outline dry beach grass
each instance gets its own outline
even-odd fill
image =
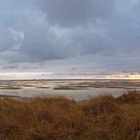
[[[140,140],[140,94],[134,91],[123,95],[118,98],[114,98],[108,95],[106,96],[102,96],[90,99],[91,100],[80,102],[76,102],[73,100],[66,99],[62,97],[54,98],[35,98],[28,101],[23,101],[13,100],[9,98],[3,98],[0,102],[0,140]]]

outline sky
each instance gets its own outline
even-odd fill
[[[94,78],[119,77],[124,78],[131,77],[140,78],[139,74],[140,72],[140,0],[0,0],[0,79],[9,78],[13,79],[20,78],[87,78]]]

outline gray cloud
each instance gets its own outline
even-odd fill
[[[13,39],[13,35],[11,31],[9,30],[11,29],[0,29],[0,50],[1,52],[5,51],[11,47],[15,45],[15,42],[16,44],[14,37]]]
[[[139,63],[140,59],[139,55],[140,49],[140,20],[139,16],[140,0],[107,0],[106,2],[102,0],[39,0],[41,1],[33,0],[27,0],[23,1],[15,0],[0,0],[0,61],[1,69],[17,69],[21,70],[30,69],[40,69],[54,71],[59,73],[64,72],[68,73],[73,72],[82,73],[95,72],[126,71],[139,71],[140,66]]]
[[[99,18],[104,18],[110,16],[112,13],[114,8],[114,4],[113,0],[108,0],[105,2],[102,0],[63,0],[58,0],[60,1],[54,0],[39,0],[41,1],[37,1],[37,2],[42,10],[45,12],[46,12],[47,18],[50,22],[54,24],[58,24],[64,26],[73,26],[77,25],[78,26],[87,23],[91,22]]]

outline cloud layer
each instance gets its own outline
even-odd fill
[[[88,73],[117,72],[127,71],[130,72],[139,72],[140,67],[139,63],[140,59],[140,38],[140,0],[106,0],[108,1],[100,0],[35,0],[0,0],[0,67],[1,71],[36,71],[49,71],[60,74],[61,73]]]
[[[38,3],[43,12],[46,12],[46,15],[49,21],[53,24],[58,24],[64,26],[76,26],[74,25],[80,26],[89,22],[93,22],[98,18],[103,18],[109,16],[111,13],[112,15],[112,9],[114,8],[114,4],[112,0],[109,0],[105,2],[102,0],[64,0],[58,0],[60,1],[54,0],[40,0],[42,1],[38,1]]]

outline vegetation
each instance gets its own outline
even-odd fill
[[[54,98],[37,98],[26,101],[20,101],[4,98],[0,100],[0,140],[140,140],[140,95],[136,92],[132,92],[123,95],[117,99],[110,96],[102,96],[85,101],[81,102],[76,102],[73,100],[69,100],[62,97]]]

